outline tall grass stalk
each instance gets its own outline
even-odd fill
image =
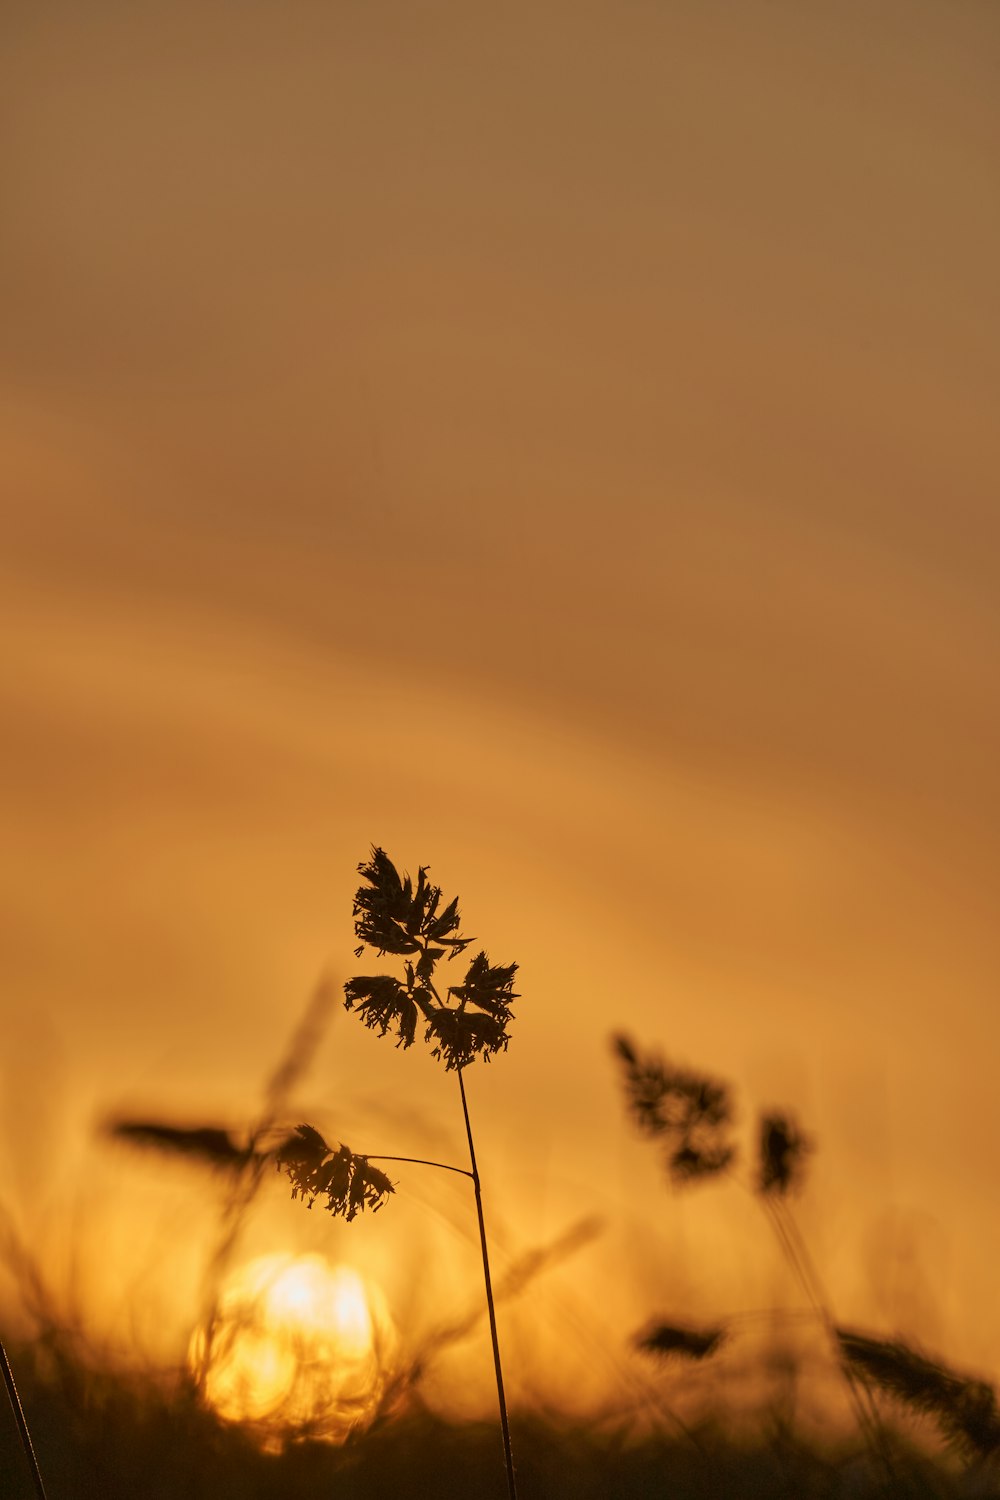
[[[807,1298],[813,1313],[823,1330],[847,1389],[859,1428],[869,1450],[882,1467],[890,1486],[896,1481],[895,1466],[887,1447],[872,1393],[866,1381],[857,1374],[843,1354],[831,1302],[800,1230],[786,1202],[761,1193],[760,1200],[784,1256]]]
[[[855,1370],[845,1355],[838,1336],[832,1301],[791,1208],[790,1198],[803,1182],[806,1161],[814,1149],[814,1142],[801,1130],[793,1116],[785,1111],[766,1111],[759,1116],[758,1155],[755,1194],[771,1224],[784,1255],[819,1321],[846,1385],[862,1436],[875,1459],[881,1466],[891,1489],[897,1478],[895,1464],[885,1436],[874,1395],[864,1372]]]
[[[467,1134],[480,1237],[486,1296],[499,1404],[507,1481],[510,1500],[516,1500],[516,1486],[498,1337],[480,1181],[462,1069],[458,1068],[458,1076],[463,1112]]]
[[[34,1487],[38,1500],[47,1500],[46,1492],[27,1423],[5,1347],[0,1340],[0,1365],[9,1401],[16,1423],[20,1440],[32,1478]]]
[[[484,949],[475,955],[460,984],[445,987],[443,996],[433,981],[440,960],[452,961],[473,942],[461,934],[457,898],[443,904],[441,889],[427,880],[427,867],[419,867],[417,881],[401,875],[383,850],[373,846],[369,860],[357,866],[363,881],[354,896],[355,933],[360,942],[357,958],[369,947],[382,957],[389,953],[404,960],[404,977],[382,973],[355,976],[344,985],[346,1009],[356,1010],[364,1025],[384,1036],[392,1031],[403,1050],[413,1045],[418,1024],[423,1022],[425,1039],[447,1071],[457,1072],[471,1171],[420,1160],[421,1164],[436,1166],[470,1176],[474,1189],[509,1500],[516,1500],[516,1483],[498,1336],[480,1177],[464,1077],[465,1069],[478,1057],[486,1061],[507,1048],[517,965],[492,965]],[[278,1151],[276,1160],[293,1181],[293,1194],[311,1202],[323,1195],[330,1211],[351,1220],[366,1207],[378,1210],[394,1190],[387,1176],[370,1165],[371,1160],[418,1160],[353,1154],[342,1142],[334,1151],[311,1125],[303,1125]]]
[[[421,1158],[367,1153],[357,1153],[366,1161],[388,1161],[427,1166],[463,1175],[472,1181],[475,1196],[486,1297],[499,1406],[508,1490],[511,1500],[516,1500],[516,1486],[498,1335],[481,1188],[470,1115],[462,1068],[458,1068],[458,1077],[463,1114],[469,1149],[471,1170]]]

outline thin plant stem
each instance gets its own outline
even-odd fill
[[[32,1475],[35,1490],[38,1500],[48,1500],[26,1420],[17,1390],[12,1370],[3,1344],[0,1340],[0,1363],[9,1401],[15,1418],[21,1443]]]
[[[370,1153],[355,1153],[367,1161],[373,1160],[392,1161],[423,1165],[443,1170],[447,1170],[467,1177],[474,1181],[474,1173],[468,1170],[439,1162],[405,1156],[385,1155],[374,1155]]]
[[[502,1371],[490,1270],[480,1182],[475,1152],[473,1136],[462,1070],[460,1066],[457,1070],[463,1111],[467,1134],[478,1219],[487,1302],[501,1421],[509,1500],[517,1500],[517,1495]]]
[[[731,1178],[757,1201],[772,1227],[782,1250],[834,1352],[862,1435],[870,1450],[882,1463],[891,1479],[895,1478],[894,1466],[885,1446],[884,1438],[870,1391],[865,1383],[859,1383],[854,1373],[841,1355],[829,1296],[795,1219],[785,1204],[774,1202],[767,1194],[756,1193],[736,1174],[730,1173]]]
[[[887,1452],[878,1408],[869,1382],[865,1376],[858,1374],[844,1358],[831,1309],[831,1300],[796,1218],[787,1204],[775,1205],[775,1212],[782,1217],[789,1242],[797,1250],[798,1256],[816,1290],[817,1300],[821,1306],[828,1333],[848,1382],[859,1391],[881,1454],[894,1476],[891,1459]]]
[[[838,1365],[847,1387],[860,1429],[870,1450],[881,1464],[891,1488],[896,1478],[895,1467],[888,1449],[867,1382],[860,1381],[840,1352],[835,1322],[827,1292],[794,1217],[783,1203],[774,1203],[764,1196],[760,1200],[790,1264],[802,1287],[838,1359]]]

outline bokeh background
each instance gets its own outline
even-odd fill
[[[374,3],[8,0],[3,16],[2,273],[2,1054],[0,1199],[75,1314],[122,1356],[169,1357],[186,1339],[213,1220],[212,1191],[187,1171],[108,1146],[97,1126],[116,1109],[235,1125],[247,1121],[320,973],[355,973],[349,901],[371,842],[411,870],[426,862],[496,961],[519,960],[522,995],[510,1053],[468,1079],[499,1271],[594,1214],[603,1230],[541,1276],[501,1316],[515,1397],[572,1409],[618,1399],[633,1375],[626,1339],[651,1311],[703,1316],[800,1300],[753,1204],[735,1183],[678,1196],[625,1120],[607,1037],[619,1028],[734,1081],[747,1146],[758,1106],[792,1106],[819,1142],[800,1216],[841,1318],[914,1338],[993,1379],[997,1376],[997,664],[1000,341],[1000,14],[990,0],[717,0]],[[240,1254],[321,1248],[377,1280],[405,1329],[475,1305],[480,1274],[464,1182],[408,1170],[384,1215],[346,1228],[301,1211],[278,1180],[262,1196]],[[400,1054],[340,1013],[299,1092],[300,1109],[357,1148],[463,1160],[457,1091],[423,1048]],[[428,1396],[448,1415],[492,1409],[487,1344],[476,1338],[428,1375]]]

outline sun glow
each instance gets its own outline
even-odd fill
[[[236,1270],[222,1290],[204,1377],[204,1397],[222,1419],[252,1427],[264,1445],[274,1449],[299,1436],[339,1442],[371,1420],[387,1387],[395,1341],[394,1330],[381,1292],[348,1266],[332,1266],[319,1255],[296,1256],[280,1254],[259,1258]],[[190,1363],[197,1371],[206,1361],[206,1333],[201,1329],[192,1341]]]

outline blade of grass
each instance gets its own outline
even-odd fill
[[[21,1443],[32,1477],[35,1490],[39,1500],[48,1500],[28,1427],[7,1354],[2,1341],[0,1341],[0,1364],[8,1397],[16,1422]]]

